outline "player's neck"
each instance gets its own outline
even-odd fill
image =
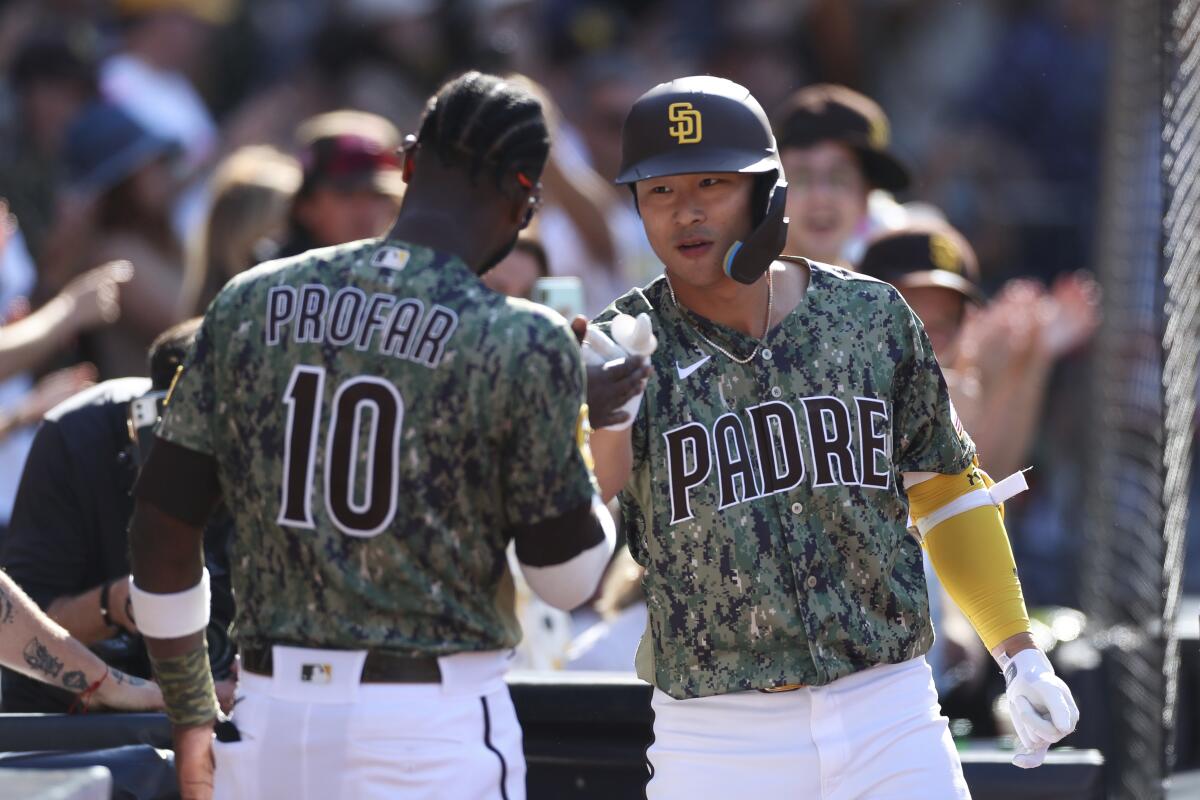
[[[697,315],[755,338],[763,336],[768,296],[768,283],[765,275],[753,284],[746,285],[728,278],[707,286],[694,286],[672,278],[672,288],[679,304]]]
[[[401,214],[387,234],[389,240],[398,241],[429,248],[438,252],[452,254],[458,257],[474,270],[476,266],[483,263],[490,254],[477,244],[474,237],[465,236],[461,223],[462,216],[438,209],[415,209]]]
[[[717,288],[688,286],[675,279],[672,284],[678,302],[690,311],[718,323],[742,332],[754,338],[762,337],[767,293],[767,281],[765,275],[751,286],[728,280]],[[805,298],[811,278],[810,272],[806,265],[777,261],[771,267],[773,289],[772,312],[769,328],[773,328],[785,319]]]

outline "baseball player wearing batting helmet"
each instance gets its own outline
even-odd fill
[[[747,89],[720,78],[688,77],[657,86],[637,101],[625,122],[622,181],[633,187],[649,241],[665,267],[665,275],[620,298],[593,323],[592,340],[629,328],[628,316],[645,314],[657,345],[638,414],[630,428],[598,430],[591,439],[603,494],[619,494],[632,554],[644,566],[649,625],[637,658],[638,674],[654,684],[655,740],[647,755],[653,768],[648,798],[727,797],[752,789],[760,798],[967,798],[968,792],[924,656],[932,641],[920,547],[927,547],[940,576],[1009,675],[1009,695],[1027,766],[1073,728],[1078,714],[1069,691],[1034,646],[999,507],[1012,482],[993,485],[977,464],[974,444],[958,422],[922,324],[890,285],[830,266],[780,255],[786,223],[779,211],[786,186],[766,117]],[[910,511],[920,536],[906,531]]]
[[[182,794],[231,798],[370,797],[524,798],[522,736],[502,677],[518,636],[505,550],[511,540],[530,586],[551,604],[569,609],[591,597],[614,546],[613,522],[598,500],[586,445],[585,375],[578,345],[562,317],[523,300],[507,298],[483,286],[478,276],[503,258],[536,210],[549,140],[541,106],[528,92],[498,78],[471,72],[447,84],[428,102],[418,135],[407,141],[403,171],[409,183],[404,204],[389,234],[261,265],[235,278],[209,306],[192,358],[176,377],[154,448],[140,476],[132,533],[134,610],[147,642],[174,732]],[[199,526],[220,496],[237,518],[232,565],[242,663],[239,703],[231,721],[215,725],[216,711],[202,637],[208,587],[199,558]]]

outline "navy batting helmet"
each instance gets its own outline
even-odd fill
[[[769,120],[761,106],[747,89],[729,80],[708,76],[691,76],[660,84],[637,99],[624,123],[622,135],[622,162],[616,183],[631,185],[641,180],[674,175],[707,172],[749,173],[758,176],[754,196],[753,218],[756,226],[744,242],[736,242],[724,256],[725,273],[742,283],[753,284],[784,249],[788,219],[784,216],[787,185]]]

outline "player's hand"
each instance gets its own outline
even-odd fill
[[[214,785],[213,724],[204,725],[180,728],[173,728],[173,735],[176,772],[182,800],[212,800]]]
[[[220,709],[225,714],[231,713],[237,701],[236,696],[237,682],[235,676],[221,681],[216,681],[214,686]]]
[[[582,315],[575,315],[570,323],[571,328],[578,344],[582,345],[587,334],[588,324],[588,319]]]
[[[593,429],[625,429],[632,425],[631,412],[636,413],[637,405],[629,402],[641,395],[653,370],[647,357],[631,355],[597,328],[589,328],[586,318],[577,315],[571,322],[572,329],[581,345],[587,373],[587,399],[590,423]]]
[[[1072,732],[1078,722],[1079,712],[1070,690],[1062,680],[1058,678],[1045,655],[1035,647],[1016,652],[1004,668],[1008,705],[1014,729],[1021,745],[1013,760],[1014,765],[1024,768],[1037,767],[1042,763],[1049,747]]]
[[[628,356],[602,364],[587,366],[587,397],[590,424],[596,429],[624,426],[629,420],[629,413],[621,409],[627,402],[644,390],[646,381],[651,373],[651,368],[644,358]]]

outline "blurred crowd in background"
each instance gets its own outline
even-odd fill
[[[262,260],[384,233],[403,198],[396,147],[416,126],[424,101],[444,79],[468,68],[523,76],[541,94],[554,130],[543,212],[515,252],[483,280],[498,291],[528,297],[539,276],[578,276],[583,289],[582,313],[593,315],[626,290],[660,274],[628,192],[615,187],[622,121],[635,98],[657,82],[696,72],[722,75],[747,86],[774,118],[791,187],[789,252],[858,269],[881,234],[918,228],[928,264],[908,271],[955,273],[961,281],[914,281],[905,292],[930,330],[960,413],[979,445],[984,464],[998,478],[1030,465],[1030,491],[1011,502],[1006,519],[1031,607],[1079,605],[1076,555],[1087,439],[1088,343],[1099,322],[1099,289],[1091,278],[1110,39],[1108,3],[1100,0],[537,0],[10,0],[0,7],[0,195],[6,204],[0,263],[0,529],[8,526],[34,427],[47,410],[96,381],[147,375],[146,349],[160,332],[201,312],[227,279]],[[597,603],[570,619],[527,607],[525,664],[548,668],[629,669],[642,624],[636,563],[619,557]],[[939,623],[946,665],[987,660],[968,629],[950,619]],[[79,592],[118,577],[80,565]],[[787,126],[806,113],[813,128],[797,133]],[[879,166],[877,157],[894,162],[905,180]]]

